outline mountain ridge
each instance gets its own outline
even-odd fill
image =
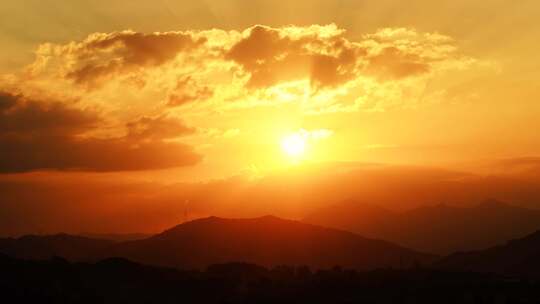
[[[429,264],[437,257],[419,252],[381,240],[365,238],[350,232],[313,225],[291,220],[286,220],[273,216],[265,216],[260,218],[232,219],[212,217],[195,220],[177,225],[154,236],[140,240],[118,242],[106,241],[104,246],[77,256],[71,253],[70,257],[76,260],[91,258],[95,260],[113,257],[120,257],[146,264],[187,269],[204,268],[209,265],[232,262],[246,262],[265,266],[288,265],[305,265],[315,268],[329,268],[339,266],[362,270],[380,268],[410,266],[417,263],[422,264]],[[63,256],[53,250],[48,253]],[[0,252],[5,252],[1,246]]]
[[[304,218],[304,222],[316,224],[354,232],[358,234],[373,238],[384,239],[403,246],[421,251],[444,255],[459,251],[465,251],[485,249],[511,239],[518,238],[540,229],[540,211],[510,205],[494,199],[489,199],[470,207],[461,207],[444,204],[440,204],[420,207],[400,212],[388,210],[378,206],[374,207],[368,203],[366,208],[361,202],[348,201],[334,205],[315,211]]]
[[[540,230],[521,238],[511,240],[505,243],[483,250],[462,252],[458,252],[443,258],[434,265],[435,267],[446,270],[459,271],[469,271],[488,272],[526,276],[540,276],[540,239]]]

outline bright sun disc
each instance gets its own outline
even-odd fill
[[[306,141],[304,137],[299,134],[292,134],[283,138],[281,142],[281,147],[285,154],[292,157],[299,157],[304,154],[306,147]]]

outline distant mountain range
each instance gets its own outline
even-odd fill
[[[107,233],[81,233],[80,236],[89,238],[106,240],[117,241],[127,241],[138,240],[147,238],[151,236],[151,234],[137,233],[127,233],[123,234]]]
[[[475,206],[466,208],[441,205],[422,207],[402,212],[395,212],[373,205],[350,201],[324,208],[316,211],[305,218],[303,222],[350,231],[371,238],[383,239],[406,247],[421,251],[444,255],[459,251],[484,249],[531,233],[540,229],[540,211],[512,206],[495,200],[488,200]]]
[[[196,220],[179,225],[154,236],[139,240],[127,241],[102,240],[64,234],[45,236],[29,236],[0,239],[0,254],[23,259],[40,260],[48,259],[58,256],[73,261],[84,261],[89,262],[118,257],[149,265],[187,269],[203,269],[211,265],[238,262],[255,264],[267,267],[274,267],[282,265],[295,266],[308,266],[314,269],[328,269],[338,266],[348,269],[367,270],[386,268],[409,268],[417,264],[447,271],[467,272],[471,271],[540,277],[540,230],[522,238],[509,241],[505,244],[482,250],[455,253],[442,258],[408,249],[386,241],[365,238],[353,233],[269,216],[249,219],[227,219],[212,217]],[[515,208],[492,203],[466,209],[469,213],[480,208],[495,209],[503,208],[515,212]],[[424,208],[424,212],[439,210],[444,207]],[[465,212],[465,209],[445,207],[455,211]],[[378,211],[374,207],[371,212]]]
[[[460,271],[466,271],[489,272],[515,275],[540,277],[540,230],[523,238],[512,240],[503,245],[496,246],[485,250],[455,253],[437,262],[435,267],[447,270]]]
[[[0,252],[15,257],[27,259],[48,259],[52,257],[57,256],[72,260],[84,260],[91,259],[101,252],[110,247],[115,242],[109,240],[95,239],[84,237],[65,234],[58,234],[56,235],[47,235],[43,236],[33,235],[24,236],[19,238],[0,238]]]
[[[248,219],[227,219],[212,217],[188,222],[172,228],[160,234],[141,240],[118,242],[65,235],[24,237],[17,239],[0,239],[0,252],[16,257],[31,258],[47,258],[53,256],[60,256],[76,261],[101,259],[111,257],[122,257],[138,262],[153,265],[175,267],[184,269],[203,268],[215,263],[244,262],[271,267],[279,265],[305,265],[314,268],[329,268],[337,266],[360,270],[391,267],[409,267],[415,263],[428,264],[435,260],[435,256],[418,252],[384,241],[364,238],[353,233],[311,225],[270,216]]]

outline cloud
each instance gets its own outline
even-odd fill
[[[249,80],[247,84],[250,87],[266,87],[282,82],[309,77],[314,84],[325,86],[334,85],[353,77],[356,61],[357,50],[353,48],[343,36],[344,31],[334,26],[314,26],[310,28],[303,28],[293,27],[277,29],[259,25],[244,31],[244,38],[237,42],[226,54],[226,58],[234,61],[241,65],[245,71],[249,73]]]
[[[31,100],[21,96],[3,92],[0,97],[0,172],[4,173],[29,171],[43,169],[102,171],[143,170],[195,165],[201,158],[190,146],[165,140],[192,133],[192,129],[171,118],[163,117],[143,117],[126,125],[127,131],[126,135],[101,138],[90,136],[89,133],[103,122],[97,112],[76,108],[54,100],[48,102]]]
[[[333,25],[322,26],[274,28],[259,25],[244,31],[243,36],[226,54],[226,58],[231,59],[240,64],[250,75],[248,85],[257,87],[273,85],[277,83],[309,77],[312,85],[325,87],[342,85],[348,81],[363,75],[377,74],[395,79],[404,78],[429,73],[435,65],[451,60],[461,60],[457,54],[451,38],[438,34],[421,34],[414,30],[402,28],[380,30],[373,34],[365,35],[361,40],[351,40],[346,37],[346,32]]]
[[[424,90],[428,81],[453,69],[465,69],[476,60],[460,53],[452,38],[438,33],[423,33],[414,29],[400,28],[388,28],[358,37],[350,37],[345,30],[332,24],[324,25],[272,27],[259,24],[241,31],[216,29],[201,31],[158,32],[147,34],[130,31],[92,34],[82,41],[65,44],[45,43],[38,48],[36,61],[28,69],[30,76],[26,84],[69,92],[83,98],[89,95],[115,99],[117,92],[150,98],[157,103],[148,106],[164,105],[170,108],[191,104],[201,109],[203,103],[212,111],[233,110],[237,107],[272,105],[288,102],[301,102],[306,114],[346,111],[379,111],[401,105],[405,107],[419,100],[429,100],[432,96]]]
[[[298,130],[298,131],[293,133],[293,134],[302,138],[309,141],[316,141],[324,139],[331,137],[334,133],[332,130],[324,129],[309,130],[303,129]]]
[[[16,95],[6,92],[0,92],[0,134],[4,136],[21,137],[33,137],[42,135],[55,136],[62,136],[68,134],[78,134],[90,128],[98,122],[97,113],[90,111],[84,111],[68,107],[61,103],[56,102],[48,103],[43,103],[38,101],[25,98],[20,95]]]
[[[217,139],[228,139],[233,138],[241,134],[241,130],[236,128],[227,129],[209,128],[199,128],[198,132],[210,138]]]
[[[169,96],[167,105],[172,107],[179,106],[192,102],[197,101],[204,101],[212,97],[213,93],[212,89],[207,86],[201,86],[189,76],[181,78],[178,82],[173,92]]]
[[[0,91],[0,112],[2,112],[14,106],[16,103],[17,96],[9,93]]]
[[[368,67],[368,71],[384,77],[396,79],[428,73],[434,68],[442,68],[457,64],[460,62],[469,62],[471,58],[459,55],[453,41],[450,37],[436,33],[420,33],[413,29],[401,28],[386,28],[377,31],[373,34],[366,35],[361,43],[371,51],[367,54]]]
[[[170,32],[146,34],[130,31],[109,33],[97,33],[90,35],[83,41],[78,43],[74,42],[64,45],[43,44],[38,51],[39,59],[35,62],[39,65],[52,59],[59,59],[65,62],[62,67],[64,76],[78,84],[90,84],[95,85],[113,75],[133,71],[139,68],[158,66],[174,59],[179,53],[195,48],[204,43],[205,39],[197,39],[188,33],[178,32]]]
[[[177,119],[164,116],[152,117],[145,116],[128,123],[127,126],[128,132],[127,137],[131,139],[153,141],[155,140],[170,139],[176,138],[187,134],[191,134],[196,131],[192,128],[188,127]]]
[[[426,73],[428,73],[430,69],[430,65],[423,60],[418,56],[414,54],[407,54],[395,47],[388,47],[383,49],[377,54],[369,58],[369,69],[375,73],[393,78],[401,78]]]
[[[24,172],[43,169],[66,170],[98,171],[102,172],[109,171],[148,170],[194,165],[198,163],[200,158],[190,147],[182,144],[175,144],[160,142],[135,144],[123,138],[109,139],[92,139],[79,140],[69,137],[52,137],[42,136],[31,140],[19,138],[3,138],[1,142],[3,147],[1,152],[0,173]]]
[[[255,107],[269,106],[281,108],[292,105],[299,117],[339,112],[378,111],[401,107],[413,108],[441,96],[426,89],[432,78],[454,68],[461,69],[474,60],[461,54],[450,37],[435,33],[423,33],[413,29],[398,28],[384,29],[361,36],[352,37],[336,25],[320,25],[272,27],[259,24],[241,31],[219,29],[145,33],[130,31],[91,34],[83,40],[66,43],[44,43],[37,49],[35,62],[17,75],[0,77],[0,135],[3,143],[2,150],[4,171],[25,171],[37,169],[134,170],[190,165],[201,159],[190,147],[180,143],[181,137],[200,129],[233,130],[243,128],[240,122],[247,116],[256,113]],[[193,139],[186,140],[196,144],[217,139],[213,132],[196,132]],[[119,160],[94,163],[91,154],[85,151]],[[23,156],[30,160],[24,168],[7,158],[19,160]],[[192,129],[176,118],[180,114],[194,124]],[[53,161],[53,145],[57,155],[64,155],[61,159]],[[239,133],[231,131],[218,137],[232,137]],[[147,159],[144,153],[157,153],[154,160]],[[219,125],[227,120],[236,124]]]

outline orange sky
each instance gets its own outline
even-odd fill
[[[280,176],[279,184],[300,170],[302,187],[313,184],[305,181],[304,170],[316,169],[308,175],[344,174],[366,164],[392,164],[391,168],[434,167],[480,178],[502,174],[536,183],[540,138],[538,119],[540,112],[540,54],[538,48],[540,4],[536,1],[401,1],[304,0],[296,1],[123,1],[7,0],[0,8],[0,189],[8,192],[4,218],[23,218],[13,206],[18,200],[40,200],[24,191],[46,189],[47,201],[56,201],[63,206],[69,199],[80,201],[84,189],[102,189],[96,199],[113,201],[101,187],[113,187],[123,202],[90,211],[73,202],[77,214],[124,214],[130,200],[137,208],[163,201],[159,188],[174,185],[211,185],[235,181],[230,191],[243,202],[260,195],[246,194],[245,187],[271,189],[271,176]],[[155,219],[147,226],[106,224],[95,229],[153,230],[178,219],[164,216],[186,199],[175,187],[163,208],[153,207]],[[269,208],[258,206],[251,209],[300,217],[308,201],[307,193],[297,194],[291,185],[284,200],[295,201],[289,207]],[[199,213],[250,214],[249,207],[212,207],[200,208]],[[308,200],[332,202],[336,185]],[[411,196],[410,202],[431,203],[448,196]],[[47,207],[28,207],[29,213],[57,214],[54,204]],[[532,195],[506,197],[515,203],[530,204]],[[457,203],[480,198],[487,191],[477,189],[472,197],[455,199]],[[35,229],[42,231],[62,230],[61,226],[49,224]],[[69,226],[71,230],[96,228],[96,222],[89,219],[87,227]],[[33,230],[23,225],[7,225],[2,229]],[[66,182],[75,193],[72,198],[63,194]],[[352,181],[343,199],[357,186]],[[199,201],[220,201],[211,195]],[[141,183],[150,187],[133,190]]]

